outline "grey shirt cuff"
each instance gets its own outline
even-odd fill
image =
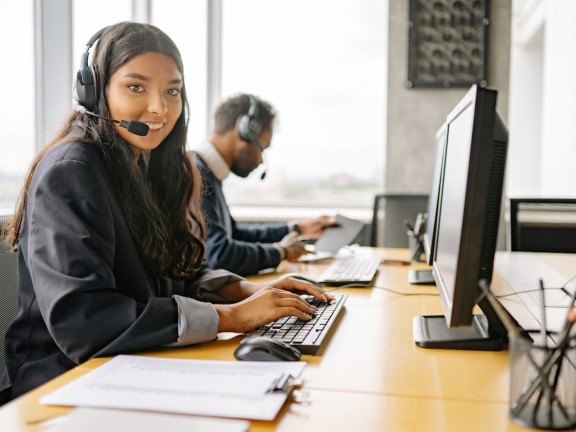
[[[219,322],[219,317],[213,304],[199,301],[186,297],[175,295],[172,297],[176,301],[178,309],[178,332],[179,336],[177,341],[171,344],[166,345],[171,347],[182,346],[204,342],[216,339]]]

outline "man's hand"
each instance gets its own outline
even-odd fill
[[[324,228],[336,225],[337,222],[335,216],[330,216],[324,215],[317,218],[300,220],[297,223],[299,230],[301,235],[307,238],[313,239],[317,239],[322,235]]]
[[[295,261],[301,256],[305,254],[309,253],[305,248],[305,244],[299,239],[299,235],[295,232],[291,232],[284,237],[278,244],[285,252],[285,256],[284,258],[290,261]]]

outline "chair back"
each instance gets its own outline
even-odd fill
[[[12,252],[4,242],[4,236],[0,236],[0,376],[2,373],[6,364],[4,344],[5,335],[8,328],[17,313],[19,308],[17,286],[17,254]],[[0,227],[8,220],[9,216],[0,215]]]
[[[387,193],[375,195],[373,209],[371,241],[370,246],[377,247],[404,248],[408,247],[408,239],[405,221],[408,220],[413,224],[419,212],[424,214],[427,210],[428,195],[424,194],[403,194]]]
[[[509,242],[511,251],[570,253],[576,253],[576,198],[510,198],[510,235]]]

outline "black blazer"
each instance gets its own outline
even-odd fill
[[[179,295],[201,300],[193,303],[198,311],[213,308],[206,300],[216,302],[224,300],[211,291],[242,278],[227,272],[204,269],[194,280],[178,281],[152,278],[145,268],[133,241],[97,146],[89,143],[67,143],[50,150],[41,161],[32,180],[19,243],[18,263],[20,311],[8,330],[5,341],[7,370],[0,381],[0,392],[12,386],[12,397],[17,396],[93,357],[127,353],[176,342],[178,335],[178,307],[172,296]],[[210,339],[216,338],[217,318],[216,329],[211,329]]]
[[[290,232],[287,223],[272,223],[246,224],[238,223],[231,215],[222,188],[222,182],[216,178],[198,153],[194,153],[195,159],[200,171],[203,181],[204,190],[203,197],[203,205],[207,223],[206,257],[208,265],[212,268],[222,268],[241,275],[248,275],[255,274],[261,270],[278,266],[281,260],[280,252],[273,246],[273,242],[278,242]]]

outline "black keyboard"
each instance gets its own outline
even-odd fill
[[[312,296],[303,296],[306,300],[318,310],[317,314],[309,321],[302,320],[293,316],[284,317],[266,325],[257,328],[246,334],[249,337],[264,336],[287,343],[297,349],[303,354],[316,355],[326,343],[328,335],[335,326],[343,310],[343,306],[348,296],[345,294],[334,294],[335,299],[329,303],[319,301]]]
[[[378,269],[380,262],[380,258],[373,256],[352,256],[354,257],[334,260],[318,279],[319,282],[331,285],[360,284],[369,284],[374,277]]]

